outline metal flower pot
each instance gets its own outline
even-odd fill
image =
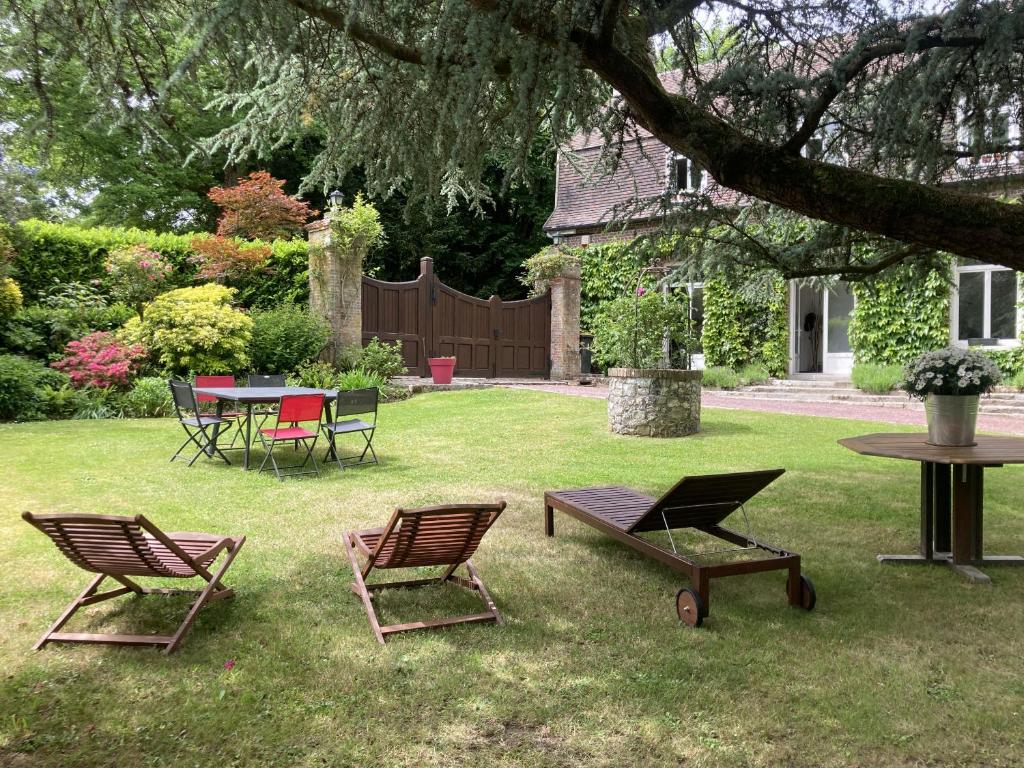
[[[975,445],[976,424],[979,402],[979,395],[943,395],[929,394],[925,401],[928,429],[928,443],[943,446],[968,446]]]

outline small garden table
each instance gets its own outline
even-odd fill
[[[1024,556],[985,556],[983,552],[983,471],[985,467],[996,468],[1008,464],[1024,464],[1024,438],[978,435],[976,445],[967,447],[936,446],[927,443],[925,434],[897,434],[881,433],[842,439],[838,443],[859,454],[917,461],[921,463],[921,518],[919,555],[878,555],[879,562],[922,563],[945,563],[973,582],[990,583],[990,579],[975,566],[982,565],[1024,565]]]
[[[245,443],[244,448],[243,469],[247,471],[249,467],[251,440],[252,409],[254,404],[271,404],[279,402],[281,397],[286,395],[325,394],[324,408],[325,422],[331,422],[331,404],[337,397],[337,391],[298,387],[195,387],[194,391],[198,394],[208,395],[217,398],[216,414],[220,417],[225,402],[233,402],[245,406],[246,414]],[[219,424],[213,427],[213,440],[215,443],[219,430]]]

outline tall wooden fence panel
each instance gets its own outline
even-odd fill
[[[408,373],[429,376],[428,356],[456,356],[455,376],[472,377],[548,377],[550,368],[550,293],[527,300],[505,302],[495,296],[485,300],[464,294],[440,282],[434,274],[432,259],[421,260],[421,275],[414,281],[393,283],[362,277],[362,335],[364,345],[376,336],[383,341],[401,341]]]

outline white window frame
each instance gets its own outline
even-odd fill
[[[999,338],[996,343],[1001,347],[1015,347],[1020,345],[1020,335],[1022,328],[1022,313],[1019,305],[1021,300],[1020,279],[1015,271],[998,265],[986,264],[958,264],[955,268],[955,278],[951,296],[950,317],[950,336],[953,344],[964,347],[968,346],[968,339],[959,339],[959,291],[961,275],[968,273],[984,273],[982,304],[982,338],[991,338],[992,282],[992,274],[996,272],[1012,272],[1016,275],[1017,297],[1016,327],[1013,338]]]
[[[998,114],[1007,116],[1007,144],[1012,147],[1021,144],[1021,125],[1018,119],[1019,111],[1019,103],[1017,99],[1013,98],[998,108]],[[956,134],[957,148],[961,151],[972,151],[972,127],[966,124],[966,106],[962,99],[956,110]],[[992,124],[986,119],[983,138],[986,142],[990,142],[992,138]],[[1008,150],[1004,159],[1012,163],[1018,161],[1018,151]],[[959,158],[958,163],[973,163],[978,162],[974,156],[967,158]],[[982,157],[993,154],[1001,153],[983,153]]]
[[[668,157],[668,166],[666,174],[666,183],[670,190],[676,194],[699,194],[707,189],[709,177],[707,169],[701,168],[701,179],[699,188],[693,188],[691,185],[691,175],[688,171],[685,178],[686,186],[681,188],[676,168],[678,161],[683,160],[691,164],[697,164],[693,160],[683,154],[674,152],[669,152]]]

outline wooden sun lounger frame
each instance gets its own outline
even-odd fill
[[[234,590],[222,584],[222,578],[245,542],[245,537],[219,537],[202,534],[166,534],[141,514],[129,517],[98,515],[69,514],[35,515],[24,511],[22,518],[49,536],[45,526],[50,521],[69,524],[110,523],[133,524],[150,535],[194,571],[193,577],[199,577],[208,582],[202,590],[191,590],[141,587],[116,569],[94,570],[97,574],[83,591],[73,600],[33,646],[38,651],[50,643],[79,643],[162,647],[166,655],[177,650],[201,609],[211,603],[234,596]],[[59,631],[81,608],[128,594],[139,595],[197,595],[185,618],[172,635],[144,635],[66,632]],[[181,547],[189,541],[210,544],[206,549],[192,556]],[[122,585],[104,592],[97,591],[107,577]],[[203,563],[211,564],[222,552],[227,554],[215,572],[211,572]],[[155,572],[140,577],[173,578],[190,578]]]
[[[385,528],[345,532],[344,542],[354,576],[350,588],[362,601],[371,628],[377,641],[383,645],[389,635],[412,630],[441,628],[464,623],[491,622],[503,625],[503,619],[470,558],[482,538],[507,506],[502,500],[495,504],[456,504],[413,509],[396,509]],[[484,612],[439,619],[380,625],[373,602],[377,591],[395,588],[413,588],[436,584],[452,584],[477,594],[486,607]],[[430,565],[447,566],[439,577],[372,583],[365,582],[375,568],[421,567]],[[399,524],[413,521],[417,525],[425,521],[422,529],[424,535],[418,542],[414,533],[408,549],[401,553],[391,552],[386,559],[379,558],[391,538],[398,535]],[[479,518],[476,530],[439,530],[430,523],[442,523],[446,515],[477,511]],[[455,556],[431,557],[430,550],[439,548],[443,551],[452,546],[465,548]],[[461,563],[465,565],[469,578],[458,576],[455,572]],[[365,565],[359,566],[356,549],[366,558]],[[376,544],[370,548],[364,538],[376,537]]]
[[[800,555],[723,526],[718,522],[696,525],[684,525],[686,505],[667,505],[678,494],[686,492],[687,486],[706,481],[734,481],[745,490],[734,502],[734,509],[741,509],[744,503],[784,472],[778,470],[685,477],[658,500],[645,496],[623,486],[612,486],[580,489],[573,491],[550,491],[545,494],[545,535],[554,537],[554,510],[559,510],[687,576],[692,587],[680,589],[676,596],[677,613],[682,621],[691,626],[700,626],[710,611],[710,579],[785,569],[788,574],[786,587],[788,604],[812,610],[815,602],[813,583],[801,573]],[[666,523],[661,529],[693,528],[741,548],[761,551],[771,556],[759,559],[714,563],[699,562],[696,556],[672,551],[637,535],[634,531],[648,516],[663,510],[676,519]],[[634,502],[649,502],[647,509],[624,517],[611,512],[624,493]],[[610,510],[598,515],[594,508]],[[658,530],[649,524],[642,530]]]

